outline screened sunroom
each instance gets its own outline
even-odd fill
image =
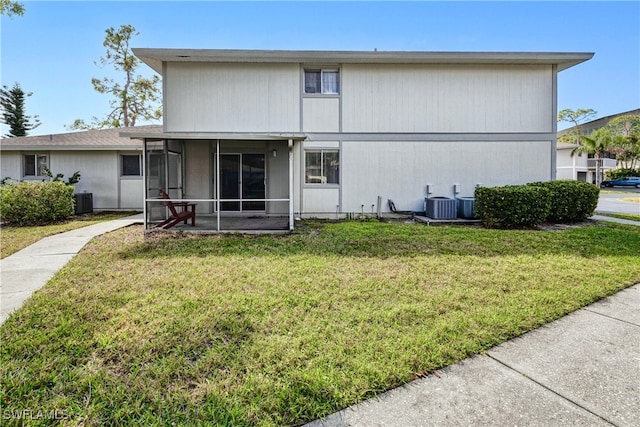
[[[293,150],[294,144],[304,139],[302,135],[212,135],[161,134],[157,135],[129,135],[144,140],[144,221],[146,230],[163,229],[191,232],[279,232],[293,230]]]

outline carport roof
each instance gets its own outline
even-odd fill
[[[293,50],[242,50],[220,49],[180,49],[158,48],[133,48],[134,54],[158,73],[162,75],[162,63],[167,62],[249,63],[288,63],[319,64],[334,63],[338,64],[353,63],[394,64],[519,64],[523,65],[540,64],[554,64],[558,66],[558,72],[593,58],[594,53],[566,52],[444,52],[422,51],[328,51]]]

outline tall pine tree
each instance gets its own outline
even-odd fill
[[[33,117],[26,115],[25,110],[25,98],[32,95],[32,93],[25,93],[17,82],[10,90],[5,84],[0,91],[0,105],[3,122],[9,126],[9,133],[4,137],[12,137],[27,136],[29,131],[33,130],[41,124],[37,115]]]

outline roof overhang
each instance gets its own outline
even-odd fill
[[[22,144],[6,144],[4,143],[0,144],[0,151],[19,151],[32,152],[55,151],[140,151],[142,147],[141,143],[136,143],[132,141],[131,144],[124,145],[104,145],[100,146],[92,145],[48,145],[40,144],[36,145]]]
[[[543,64],[557,65],[560,71],[591,59],[595,53],[557,52],[436,52],[414,51],[320,51],[298,50],[241,50],[195,49],[139,48],[133,48],[134,54],[158,73],[162,75],[162,63],[167,62],[247,63],[286,63],[323,64],[330,63],[347,64],[351,63],[394,64],[518,64],[522,65]]]
[[[166,139],[181,140],[266,140],[273,141],[292,140],[299,141],[304,140],[308,137],[303,133],[223,133],[201,132],[164,132],[160,133],[156,132],[121,132],[119,136],[133,139],[150,140],[162,140]]]

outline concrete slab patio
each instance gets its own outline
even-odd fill
[[[406,385],[307,425],[311,427],[376,426],[583,426],[640,426],[640,283],[632,287],[547,325],[496,347],[484,354],[473,357]]]
[[[96,224],[47,237],[5,258],[0,261],[0,325],[4,322],[11,312],[21,307],[24,301],[40,288],[93,238],[101,234],[137,223],[142,223],[142,215],[140,214]]]

